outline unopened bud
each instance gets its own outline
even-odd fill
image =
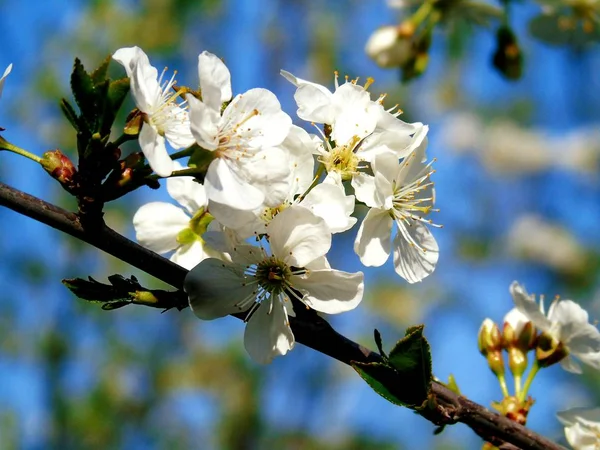
[[[499,352],[502,348],[502,336],[498,327],[497,324],[487,317],[483,322],[479,330],[478,337],[478,347],[483,356],[487,356],[491,352]]]
[[[521,377],[525,371],[527,367],[528,363],[527,354],[520,349],[515,347],[508,348],[508,362],[509,368],[514,377]]]
[[[559,362],[568,356],[569,352],[560,341],[553,337],[549,334],[544,332],[538,338],[536,350],[536,359],[540,367],[547,367]]]
[[[407,27],[399,26],[401,27],[389,26],[385,26],[378,29],[370,36],[365,46],[365,51],[370,58],[374,60],[376,64],[383,68],[399,67],[405,64],[411,56],[411,48],[412,46],[411,39],[414,32],[414,25],[412,31]]]
[[[522,74],[523,64],[523,56],[516,37],[512,30],[506,26],[501,26],[497,32],[497,47],[493,57],[493,64],[507,79],[516,80],[520,78]]]
[[[64,189],[71,193],[77,188],[77,170],[71,160],[59,150],[48,151],[43,154],[40,163],[47,172],[62,185]]]
[[[133,136],[138,135],[141,129],[143,122],[143,114],[137,109],[130,113],[126,120],[126,124],[124,128],[124,134]]]
[[[503,345],[504,349],[517,348],[526,353],[528,351],[535,348],[536,338],[537,338],[536,329],[532,322],[522,313],[518,309],[514,308],[504,317],[503,332]]]
[[[486,356],[487,361],[490,368],[493,373],[500,379],[500,378],[504,379],[504,374],[505,372],[504,367],[504,363],[501,351],[492,351],[494,352],[489,352]]]

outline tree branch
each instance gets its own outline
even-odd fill
[[[4,206],[68,234],[106,252],[159,279],[178,289],[182,289],[187,270],[125,238],[108,227],[103,223],[99,225],[83,225],[77,214],[70,212],[32,196],[0,183],[0,205]],[[461,422],[468,426],[483,439],[503,448],[516,448],[536,450],[558,450],[563,448],[555,443],[514,422],[487,409],[482,406],[456,394],[439,382],[433,382],[430,402],[431,406],[420,413],[427,419],[437,425],[451,424]],[[350,340],[335,331],[327,321],[315,314],[308,321],[305,316],[290,317],[292,329],[297,341],[315,350],[347,364],[352,361],[363,362],[382,362],[381,355]]]

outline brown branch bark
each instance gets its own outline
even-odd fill
[[[68,234],[106,252],[159,279],[178,289],[182,289],[187,270],[125,238],[105,225],[84,226],[77,215],[37,198],[0,183],[0,205],[6,207]],[[480,405],[456,394],[440,383],[434,382],[432,386],[431,408],[421,414],[436,425],[452,424],[459,422],[464,423],[483,439],[505,449],[558,450],[563,448],[555,443],[516,423],[487,409]],[[297,341],[315,350],[347,364],[352,361],[365,362],[383,361],[379,354],[348,339],[335,331],[328,322],[314,314],[309,321],[302,317],[290,318],[293,332]]]

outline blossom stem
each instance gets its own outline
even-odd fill
[[[41,163],[41,158],[38,156],[25,150],[10,143],[4,139],[5,138],[0,137],[0,150],[6,150],[20,155],[32,160],[37,163]]]
[[[137,135],[133,135],[122,133],[113,143],[112,141],[112,145],[116,148],[123,144],[123,143],[127,142],[131,140],[137,139]]]
[[[514,380],[515,390],[515,396],[520,399],[522,387],[522,377],[523,376],[514,374],[513,376]]]
[[[504,397],[509,397],[510,395],[507,387],[506,380],[505,376],[502,374],[498,374],[497,377]]]
[[[528,375],[523,389],[520,394],[520,395],[521,396],[517,395],[518,399],[522,402],[524,401],[526,397],[532,382],[540,368],[539,364],[538,363],[536,359]]]
[[[433,4],[431,0],[427,0],[427,1],[423,3],[410,19],[410,20],[415,27],[416,28],[426,19],[431,12],[433,8]]]
[[[164,178],[176,177],[185,176],[200,176],[204,178],[205,172],[196,168],[187,168],[189,169],[184,169],[176,171],[173,171],[171,175],[167,177],[163,177],[156,174],[146,177],[147,179],[154,180],[158,180]]]
[[[298,201],[300,201],[306,197],[310,192],[318,183],[325,169],[325,165],[321,163],[318,167],[314,178],[313,181],[306,191],[298,198]]]
[[[170,156],[172,160],[175,160],[190,156],[192,155],[197,148],[197,144],[194,144],[189,147],[185,149],[178,152],[174,153]]]

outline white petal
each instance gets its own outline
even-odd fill
[[[191,94],[187,94],[186,99],[188,103],[191,132],[200,146],[208,150],[215,150],[218,146],[218,137],[219,131],[218,126],[221,119],[219,112],[210,108]]]
[[[139,144],[150,166],[155,173],[162,177],[166,177],[170,176],[173,170],[173,163],[167,151],[165,144],[165,138],[159,135],[153,127],[146,123],[145,122],[139,135]]]
[[[379,104],[371,101],[369,92],[364,90],[364,87],[350,83],[345,83],[334,92],[332,100],[335,113],[335,119],[332,125],[332,132],[331,137],[338,145],[347,143],[355,136],[362,138],[372,133],[376,126],[378,117],[374,110],[383,107]]]
[[[300,84],[294,95],[298,107],[297,116],[306,121],[318,123],[325,123],[332,124],[335,118],[332,106],[332,93],[326,88],[320,85],[310,83]]]
[[[231,76],[229,71],[225,64],[214,54],[204,51],[198,56],[198,69],[203,102],[210,108],[216,111],[220,111],[222,103],[228,101],[232,98],[231,81]]]
[[[576,450],[596,450],[600,442],[596,430],[591,430],[579,423],[576,423],[572,426],[565,428],[565,435],[570,445]]]
[[[222,261],[218,259],[209,258],[204,260],[190,271],[184,281],[184,291],[188,294],[190,306],[196,316],[204,320],[211,320],[243,311],[236,305],[241,301],[254,296],[253,292],[254,286],[245,284],[244,266]],[[246,302],[245,310],[253,303]]]
[[[172,177],[167,179],[166,185],[169,195],[185,208],[192,216],[202,208],[206,208],[208,201],[204,186],[193,178],[195,177]],[[174,169],[179,170],[175,164]]]
[[[293,178],[292,181],[292,190],[293,194],[301,194],[305,192],[312,182],[314,171],[314,159],[313,154],[316,154],[321,141],[315,136],[308,133],[303,129],[292,124],[289,134],[281,145],[282,148],[289,153],[290,166]]]
[[[190,120],[187,112],[178,106],[170,105],[169,107],[169,122],[165,125],[164,134],[165,138],[174,149],[186,148],[193,144],[195,140],[190,128]]]
[[[356,198],[370,207],[381,207],[384,205],[379,203],[376,198],[375,178],[372,176],[365,173],[360,173],[352,178],[351,184],[355,191]]]
[[[364,277],[363,272],[351,273],[330,269],[322,270],[310,270],[305,276],[293,276],[291,282],[294,288],[298,289],[305,294],[302,300],[306,305],[318,311],[329,314],[335,314],[345,312],[354,309],[362,300],[364,289]]]
[[[530,319],[526,316],[519,310],[517,308],[513,308],[505,315],[504,319],[504,323],[509,325],[514,331],[516,335],[520,335],[521,331],[522,331],[526,324],[530,322]]]
[[[354,246],[354,250],[359,257],[362,263],[366,266],[373,266],[378,267],[384,264],[387,260],[391,251],[391,232],[393,220],[385,209],[371,208],[365,217],[358,231]]]
[[[597,367],[600,363],[598,356],[600,353],[600,333],[594,325],[587,323],[583,323],[572,329],[566,330],[561,327],[561,332],[560,341],[564,343],[571,353],[579,358],[584,362]]]
[[[227,124],[229,128],[223,130],[224,133],[235,134],[247,147],[256,148],[275,147],[282,143],[288,135],[292,124],[291,117],[281,110],[281,106],[276,96],[268,89],[256,88],[236,96],[223,112],[222,123]]]
[[[130,88],[132,95],[139,110],[143,112],[151,115],[159,105],[161,100],[162,94],[161,88],[158,82],[158,73],[155,67],[151,66],[146,55],[142,53],[143,56],[134,61],[133,69],[130,76]]]
[[[175,263],[189,270],[193,269],[198,264],[205,259],[209,257],[204,250],[203,244],[197,240],[189,244],[179,247],[171,257],[170,260]]]
[[[331,233],[323,220],[304,208],[297,206],[292,206],[279,213],[271,222],[267,229],[273,255],[281,259],[290,266],[303,267],[312,261],[324,255],[329,251],[331,244]]]
[[[563,369],[571,373],[577,374],[581,374],[582,372],[581,366],[569,355],[568,355],[560,361],[560,364]]]
[[[227,205],[212,202],[210,208],[210,212],[217,220],[220,223],[226,227],[235,231],[243,239],[253,236],[255,232],[259,234],[266,233],[266,229],[267,223],[261,221],[258,215],[264,208],[259,208],[255,210],[240,210]]]
[[[178,234],[183,230],[187,228],[190,219],[182,209],[168,203],[158,202],[153,202],[144,205],[138,209],[133,218],[133,223],[136,233],[136,240],[143,246],[157,253],[162,254],[177,248],[179,244],[176,239]]]
[[[136,64],[140,61],[144,64],[149,64],[149,60],[146,54],[138,47],[134,46],[135,47],[131,47],[123,48],[119,49],[113,54],[112,59],[116,61],[122,65],[125,69],[128,77],[130,77]]]
[[[513,301],[516,307],[527,317],[531,320],[536,327],[543,331],[549,331],[551,327],[551,323],[541,311],[539,306],[535,301],[534,297],[529,295],[525,290],[518,282],[514,281],[511,285],[509,290],[513,298]]]
[[[411,226],[406,226],[404,222],[396,221],[399,230],[394,240],[394,264],[396,272],[409,283],[413,283],[421,281],[433,272],[437,263],[439,256],[439,249],[435,239],[427,227],[420,223],[413,221]]]
[[[1,97],[5,81],[6,77],[11,73],[12,69],[12,63],[8,65],[8,66],[5,70],[2,76],[1,78],[0,76],[0,97]]]
[[[252,315],[245,329],[244,340],[245,347],[252,359],[259,363],[264,364],[270,363],[274,357],[285,354],[294,347],[294,337],[290,327],[285,306],[277,299],[273,299],[272,308],[269,300],[264,301]]]
[[[264,197],[263,201],[266,206],[274,207],[281,205],[284,201],[290,197],[290,188],[291,178],[289,154],[279,148],[273,147],[261,150],[252,158],[243,165],[243,172],[248,184],[262,192]]]
[[[346,196],[344,190],[343,186],[332,184],[326,181],[313,188],[310,192],[302,201],[300,205],[310,210],[316,215],[324,219],[327,225],[332,233],[337,233],[345,231],[351,228],[356,223],[357,219],[351,216],[354,210],[355,201],[354,196]]]
[[[212,203],[218,203],[230,206],[232,208],[243,210],[252,210],[261,206],[264,200],[264,193],[252,186],[238,175],[236,166],[220,158],[218,158],[212,161],[208,169],[204,184],[209,202],[209,209],[213,209]]]

